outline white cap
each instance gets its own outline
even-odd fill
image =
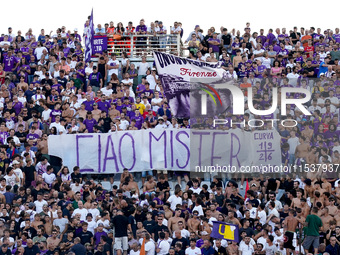
[[[78,32],[78,29],[76,28],[73,30]]]
[[[322,75],[325,75],[325,73],[320,73],[320,77]]]

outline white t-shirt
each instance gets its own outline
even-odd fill
[[[112,94],[113,90],[114,89],[108,89],[105,87],[101,89],[101,92],[106,96],[110,96]]]
[[[49,51],[44,47],[37,47],[34,52],[37,58],[37,60],[40,60],[44,50]]]
[[[96,208],[92,209],[88,209],[88,212],[92,214],[94,222],[95,221],[96,221],[97,216],[101,215],[100,214],[99,210]]]
[[[179,204],[183,205],[182,204],[182,198],[180,197],[175,196],[177,195],[171,195],[168,200],[168,202],[169,202],[171,206],[171,210],[175,211],[174,210],[176,209],[176,205]]]
[[[108,75],[110,79],[111,77],[111,76],[114,72],[118,77],[119,68],[115,69],[112,69],[108,70]],[[110,59],[107,64],[107,65],[112,66],[116,66],[118,65],[119,67],[119,62],[118,60],[114,60]]]
[[[181,232],[181,236],[185,238],[189,238],[190,236],[190,232],[188,230],[184,229],[182,229]],[[175,238],[175,230],[173,233],[173,238]]]
[[[277,250],[277,248],[274,244],[271,246],[270,246],[266,243],[265,247],[266,255],[274,255]]]
[[[201,253],[201,249],[197,247],[196,247],[193,249],[190,247],[185,250],[185,255],[200,255]]]
[[[199,193],[203,190],[199,187],[195,189],[196,188],[192,187],[189,189],[194,192],[192,193],[201,194]]]
[[[88,210],[84,208],[82,209],[78,208],[76,209],[75,209],[72,215],[73,218],[76,214],[80,213],[79,214],[81,215],[80,219],[81,221],[85,221],[86,219],[86,215],[88,214]]]
[[[164,255],[168,254],[170,248],[170,244],[165,240],[158,240],[157,244],[157,248],[161,249],[160,250],[157,254],[158,255]]]
[[[149,64],[146,62],[144,62],[146,63],[140,62],[138,66],[138,73],[139,77],[141,75],[143,76],[144,75],[145,77],[147,69],[149,68]],[[150,87],[151,89],[151,86]]]
[[[241,255],[252,255],[252,254],[254,251],[254,247],[249,243],[248,245],[243,242],[244,243],[241,243],[239,247],[239,251],[241,251]]]
[[[155,245],[153,241],[151,240],[150,240],[146,243],[145,244],[145,251],[147,252],[146,255],[154,255],[155,253]]]
[[[34,203],[36,208],[36,212],[39,213],[41,213],[43,211],[43,207],[46,203],[47,206],[48,204],[45,200],[41,200],[41,201],[36,200]]]
[[[157,100],[157,98],[153,98],[151,101],[151,105],[153,103],[158,103],[162,102],[162,98],[158,98]],[[153,107],[152,105],[152,110],[156,112],[157,112],[160,107],[158,105],[154,105]]]
[[[94,236],[95,232],[95,228],[97,227],[97,223],[93,220],[91,222],[87,221],[86,221],[88,224],[88,231],[90,231]]]
[[[299,138],[297,137],[293,137],[295,138],[289,138],[287,142],[289,145],[289,154],[295,154],[295,150],[298,145],[300,144],[299,142]]]
[[[43,173],[42,177],[45,182],[50,185],[55,181],[56,177],[54,173],[49,174],[47,173]]]
[[[263,225],[266,223],[266,213],[263,209],[262,211],[258,211],[259,222]]]

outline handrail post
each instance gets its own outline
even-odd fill
[[[177,34],[177,56],[178,56],[182,55],[179,53],[181,53],[180,48],[181,47],[180,44],[180,34]]]
[[[131,53],[130,57],[133,57],[134,55],[134,39],[133,35],[130,35],[131,39],[130,42],[131,40],[131,46],[130,44],[131,49]]]

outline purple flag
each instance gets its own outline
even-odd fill
[[[221,239],[223,239],[231,241],[239,242],[239,227],[236,225],[218,221],[213,221],[213,228],[212,232],[210,236],[214,238]]]
[[[93,15],[93,10],[92,8],[91,15],[89,23],[89,27],[85,27],[84,35],[85,33],[85,62],[89,62],[91,60],[93,43],[94,32]]]

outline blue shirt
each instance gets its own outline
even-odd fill
[[[202,255],[214,255],[215,253],[215,251],[211,245],[208,249],[204,248],[201,249]]]
[[[319,67],[319,71],[317,77],[319,78],[321,73],[326,73],[328,71],[328,67],[323,67],[322,65],[326,64],[324,63],[326,62],[321,62]]]

